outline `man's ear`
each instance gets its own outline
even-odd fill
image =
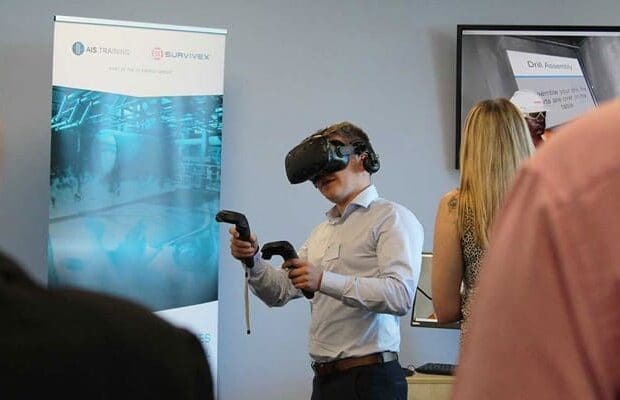
[[[366,152],[363,152],[363,153],[355,155],[356,167],[356,171],[365,171],[364,162],[364,161],[368,156]]]

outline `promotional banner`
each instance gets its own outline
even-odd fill
[[[204,344],[214,375],[217,368],[218,259],[219,227],[213,218],[219,209],[225,30],[56,16],[54,34],[51,133],[50,215],[48,250],[49,286],[75,286],[123,297],[138,302],[174,323],[192,330]]]

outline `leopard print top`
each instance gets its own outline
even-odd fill
[[[467,212],[464,223],[463,235],[461,239],[461,247],[463,258],[463,289],[461,310],[463,319],[461,325],[461,343],[467,335],[468,327],[468,321],[470,314],[470,308],[471,300],[475,295],[480,269],[481,261],[487,249],[480,247],[476,241],[473,228],[474,224],[473,214]]]

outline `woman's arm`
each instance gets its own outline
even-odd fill
[[[433,306],[439,323],[450,323],[461,320],[461,296],[460,289],[463,276],[463,264],[460,238],[457,227],[457,212],[458,190],[454,190],[444,195],[440,201],[436,218],[433,245],[433,261],[431,274]]]

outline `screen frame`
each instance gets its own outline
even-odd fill
[[[476,30],[493,32],[491,31],[541,31],[574,32],[576,36],[580,33],[591,32],[607,32],[620,34],[620,26],[603,26],[581,25],[522,25],[482,24],[457,24],[457,31],[456,62],[456,87],[455,128],[456,132],[455,139],[455,169],[460,169],[460,150],[462,125],[461,127],[462,101],[462,47],[463,31]]]

